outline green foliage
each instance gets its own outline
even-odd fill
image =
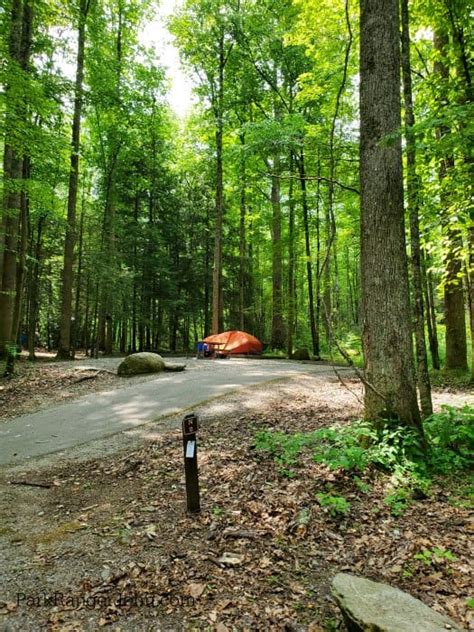
[[[290,478],[294,476],[294,471],[288,468],[297,464],[299,456],[303,448],[314,445],[317,439],[316,433],[298,433],[290,435],[282,432],[262,431],[256,434],[255,448],[260,451],[269,453],[280,467],[280,473]]]
[[[461,480],[462,481],[457,480],[456,491],[449,497],[449,502],[452,506],[470,509],[474,509],[474,485],[472,481],[472,475],[465,483]]]
[[[334,518],[342,516],[346,516],[350,510],[350,504],[344,496],[334,495],[323,493],[316,494],[316,498],[321,507],[327,508],[331,516]]]
[[[431,447],[429,454],[429,464],[433,471],[441,473],[448,473],[467,468],[472,464],[474,455],[474,408],[468,405],[461,408],[457,408],[450,406],[442,406],[441,412],[431,416],[424,424],[426,435]]]
[[[342,469],[354,474],[363,472],[372,466],[390,474],[390,488],[384,500],[394,517],[400,516],[414,500],[429,496],[432,476],[454,474],[471,466],[474,440],[473,429],[474,409],[468,405],[458,409],[446,405],[442,411],[431,416],[424,424],[428,448],[424,451],[420,445],[419,436],[409,429],[388,424],[379,429],[364,421],[357,421],[345,426],[334,426],[308,433],[289,434],[281,432],[263,431],[256,434],[256,449],[268,453],[280,467],[280,474],[291,477],[295,476],[294,467],[298,465],[299,457],[303,450],[310,450],[315,461],[334,469]],[[371,488],[357,476],[353,476],[356,486],[365,494]],[[462,498],[462,505],[467,502]],[[322,495],[329,498],[334,496]]]
[[[370,485],[361,480],[358,476],[354,476],[353,480],[357,488],[363,493],[369,493],[372,489]]]
[[[346,426],[326,428],[317,432],[317,440],[314,458],[317,462],[324,463],[332,469],[344,469],[350,471],[363,472],[370,464],[390,472],[400,472],[405,469],[412,469],[410,464],[415,456],[421,456],[421,450],[416,434],[407,429],[388,425],[378,430],[367,421],[356,421]]]
[[[408,490],[403,487],[399,488],[394,490],[385,497],[384,501],[390,508],[391,514],[395,517],[401,516],[410,504],[410,495]]]
[[[414,555],[414,559],[421,561],[424,565],[430,566],[433,564],[438,564],[444,561],[454,561],[458,558],[448,549],[445,549],[441,547],[433,547],[433,549],[423,549],[421,552]]]

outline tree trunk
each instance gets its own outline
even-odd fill
[[[212,320],[211,333],[216,334],[221,330],[223,308],[221,300],[222,256],[222,233],[224,205],[223,190],[223,116],[224,94],[224,74],[225,62],[224,35],[222,32],[219,43],[219,69],[217,103],[215,104],[216,112],[216,131],[215,135],[216,145],[216,187],[215,210],[215,238],[214,255],[212,307]]]
[[[469,291],[469,309],[470,321],[471,343],[471,382],[474,382],[474,217],[470,217],[471,224],[469,228],[469,243],[468,274],[467,278]]]
[[[407,170],[407,202],[409,214],[411,247],[411,262],[413,282],[413,302],[415,343],[417,363],[417,378],[420,397],[421,409],[423,418],[429,417],[433,412],[424,327],[423,287],[422,282],[420,233],[419,218],[419,197],[421,184],[416,169],[416,147],[413,129],[415,121],[413,107],[412,85],[410,59],[410,41],[408,0],[401,0],[402,48],[402,66],[403,88],[405,111],[405,130]]]
[[[42,254],[42,229],[45,216],[41,215],[38,220],[37,234],[34,252],[34,263],[31,272],[31,277],[29,299],[28,342],[29,360],[35,360],[35,343],[37,324],[38,319],[39,301],[40,265]]]
[[[81,292],[81,288],[83,268],[83,252],[84,230],[85,204],[84,205],[85,192],[83,193],[82,206],[80,220],[79,234],[78,255],[76,290],[75,298],[74,317],[71,327],[70,342],[71,356],[74,360],[78,339],[78,334],[80,326],[80,312]]]
[[[316,330],[318,333],[318,348],[320,351],[319,337],[321,318],[321,234],[320,211],[321,189],[321,183],[320,179],[321,171],[321,164],[319,150],[318,148],[317,167],[317,174],[318,178],[316,192],[316,274],[316,285],[315,289],[316,293]],[[321,355],[318,352],[318,357]]]
[[[8,82],[5,91],[5,129],[3,173],[4,177],[3,219],[0,234],[0,257],[2,261],[0,267],[0,356],[9,356],[11,347],[15,342],[15,304],[17,293],[17,275],[18,247],[22,242],[19,238],[20,219],[22,207],[22,188],[20,184],[23,178],[23,155],[10,134],[15,135],[15,120],[26,120],[27,115],[26,106],[28,96],[22,89],[19,94],[12,93]],[[9,41],[8,45],[9,55],[7,77],[9,72],[15,73],[17,65],[26,76],[28,70],[32,33],[32,9],[28,0],[12,2],[9,27]],[[7,366],[13,370],[13,356]]]
[[[272,216],[272,322],[271,345],[273,349],[285,349],[285,331],[283,319],[282,292],[282,251],[281,228],[280,176],[280,158],[277,151],[274,156],[271,192]]]
[[[462,255],[462,235],[460,229],[450,221],[448,209],[450,205],[449,189],[451,185],[448,181],[450,173],[454,166],[454,159],[452,155],[446,155],[440,160],[439,169],[441,213],[446,242],[444,261],[445,268],[444,283],[444,312],[446,332],[445,336],[446,344],[446,358],[445,365],[446,369],[467,369],[467,349],[464,294],[462,279],[463,266]],[[446,62],[446,49],[448,45],[447,35],[437,32],[434,38],[434,44],[438,54],[434,69],[444,83],[449,80],[449,69]],[[451,132],[446,125],[441,125],[436,132],[440,141]]]
[[[316,359],[320,358],[319,339],[319,333],[316,327],[313,285],[313,275],[311,255],[308,206],[307,195],[304,151],[302,148],[299,158],[299,167],[300,183],[302,195],[303,225],[304,225],[305,245],[306,264],[308,291],[309,302],[308,306],[312,343],[313,353]]]
[[[434,294],[432,276],[431,271],[427,267],[427,260],[426,253],[422,252],[422,270],[424,286],[424,294],[426,309],[426,320],[427,324],[430,353],[432,360],[433,369],[438,370],[440,369],[439,349],[437,331],[436,312],[434,300]]]
[[[210,287],[213,278],[211,268],[211,260],[210,215],[209,208],[207,205],[206,220],[205,241],[205,255],[204,268],[205,272],[204,295],[204,301],[203,310],[204,314],[203,325],[203,337],[207,337],[211,331],[211,306]]]
[[[393,418],[422,432],[416,393],[412,345],[404,219],[402,159],[401,143],[399,138],[388,143],[384,139],[397,133],[401,126],[400,107],[400,62],[398,0],[361,0],[360,71],[360,113],[361,117],[360,160],[361,204],[361,269],[364,358],[365,362],[365,417],[374,421]]]
[[[24,299],[24,284],[26,273],[26,260],[29,236],[29,198],[25,189],[21,193],[21,209],[19,233],[18,255],[17,262],[16,289],[13,324],[12,337],[15,342],[19,341],[22,319],[22,315]],[[28,179],[30,174],[30,159],[26,154],[23,158],[23,168],[22,177],[25,182]]]
[[[57,359],[68,359],[71,354],[71,327],[72,305],[74,251],[76,240],[76,212],[79,172],[80,134],[83,93],[85,37],[86,21],[90,0],[80,0],[79,9],[78,39],[75,86],[74,112],[73,116],[68,196],[66,232],[64,250],[64,259],[62,275],[62,287],[60,321],[60,336]]]
[[[246,286],[246,200],[246,185],[245,158],[242,157],[240,167],[240,215],[239,238],[239,318],[240,330],[245,331],[245,326],[246,294],[245,290]],[[243,153],[245,144],[245,137],[242,133],[240,137]]]
[[[290,178],[288,196],[289,212],[288,235],[288,320],[287,343],[287,356],[291,357],[293,350],[293,338],[295,327],[295,207],[296,203],[293,191],[293,178]],[[294,157],[292,152],[290,158],[290,174],[293,175],[294,163]]]

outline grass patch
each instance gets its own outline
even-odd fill
[[[61,524],[52,530],[33,536],[29,538],[31,543],[36,544],[51,544],[56,542],[65,538],[70,534],[87,528],[86,524],[75,521],[70,521]]]

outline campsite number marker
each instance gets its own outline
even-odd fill
[[[186,487],[187,510],[191,513],[200,513],[200,501],[197,456],[197,443],[196,434],[198,430],[198,417],[194,414],[189,414],[184,417],[182,424],[184,463]]]

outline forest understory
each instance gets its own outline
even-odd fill
[[[303,451],[289,474],[267,452],[257,449],[256,437],[260,431],[308,432],[335,424],[345,425],[361,415],[362,388],[354,378],[341,384],[335,376],[322,381],[308,375],[252,389],[252,407],[242,408],[248,392],[224,398],[220,407],[197,410],[200,415],[199,449],[202,513],[194,518],[185,514],[181,438],[179,430],[165,430],[158,439],[93,460],[68,461],[63,457],[2,472],[1,512],[4,517],[1,536],[6,598],[0,605],[7,629],[94,630],[100,627],[116,630],[238,629],[337,630],[341,619],[330,593],[331,580],[338,571],[349,571],[400,587],[469,629],[469,603],[473,564],[469,554],[470,519],[467,475],[434,480],[427,496],[408,504],[398,513],[387,501],[389,475],[372,467],[357,475],[315,462],[310,451]],[[441,392],[435,393],[435,409],[444,404],[462,405],[473,399],[467,392]],[[328,498],[344,498],[347,504],[340,506],[323,502]],[[56,605],[44,605],[44,599],[60,592]],[[136,596],[156,600],[152,606],[137,603]],[[46,488],[10,483],[37,482]]]

